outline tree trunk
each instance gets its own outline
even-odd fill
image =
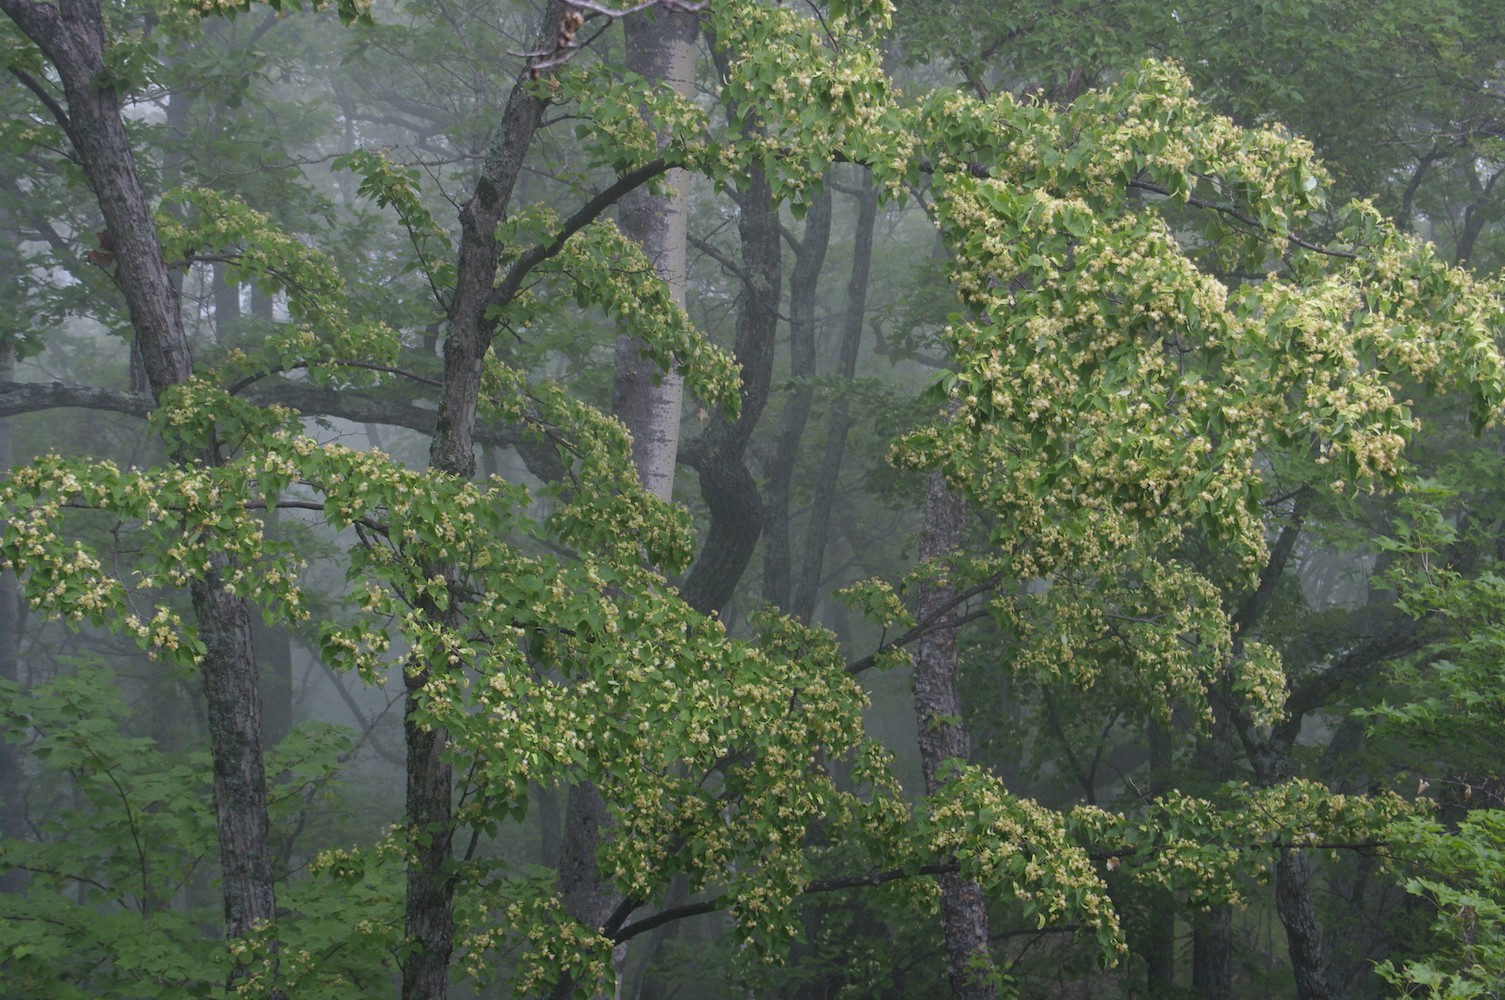
[[[1232,1000],[1232,906],[1221,903],[1195,919],[1193,931],[1193,991],[1201,1000]]]
[[[711,515],[705,543],[681,588],[687,604],[706,615],[721,610],[729,600],[753,555],[763,527],[763,508],[758,485],[746,465],[746,449],[767,402],[771,380],[781,284],[781,237],[777,211],[765,174],[757,167],[751,170],[740,200],[739,223],[743,285],[738,303],[734,352],[742,371],[741,408],[735,421],[718,412],[705,432],[688,451],[699,475],[702,497]]]
[[[455,926],[453,912],[454,884],[447,869],[453,854],[452,766],[444,755],[448,741],[447,729],[423,725],[416,719],[430,676],[427,668],[414,666],[407,670],[404,727],[407,754],[405,807],[411,842],[405,900],[405,930],[410,949],[403,962],[403,1000],[442,1000],[446,997]]]
[[[291,731],[293,714],[292,650],[290,637],[285,629],[266,625],[259,615],[253,615],[250,622],[253,648],[258,665],[260,679],[259,694],[263,706],[262,717],[263,741],[265,746],[276,746]]]
[[[487,316],[501,256],[495,230],[505,218],[526,153],[538,129],[546,102],[532,91],[528,69],[518,75],[471,196],[460,212],[461,234],[454,293],[450,306],[443,348],[444,372],[437,420],[430,448],[430,469],[468,480],[476,468],[474,431],[482,369],[495,329]],[[431,678],[432,664],[412,663],[405,674],[406,816],[413,843],[407,873],[405,928],[409,949],[402,963],[402,1000],[444,1000],[447,994],[455,928],[453,906],[455,883],[449,869],[453,854],[453,772],[446,755],[450,736],[444,728],[421,724],[417,719]],[[551,0],[543,13],[535,51],[550,46],[567,8],[563,0]],[[435,566],[429,572],[454,581],[455,566]],[[451,614],[457,613],[462,597],[457,593],[450,598]],[[447,615],[430,606],[427,614],[442,623]]]
[[[260,676],[259,694],[262,706],[263,740],[265,746],[276,746],[292,728],[292,653],[290,639],[286,629],[267,625],[260,615],[252,614],[250,622],[253,650]],[[227,281],[228,265],[217,263],[212,266],[212,282],[215,339],[221,345],[232,346],[244,325],[240,284]],[[274,508],[266,513],[266,530],[270,539],[277,536],[277,512]]]
[[[1145,935],[1138,949],[1145,960],[1148,996],[1168,996],[1175,988],[1175,899],[1169,891],[1156,888],[1142,889],[1145,905]],[[1151,721],[1147,736],[1150,772],[1150,796],[1157,797],[1174,790],[1171,772],[1173,754],[1169,726]]]
[[[1333,995],[1328,985],[1326,955],[1312,897],[1310,860],[1301,851],[1284,851],[1276,861],[1274,883],[1276,912],[1285,930],[1298,1000],[1329,1000]],[[1246,725],[1242,727],[1246,753],[1259,782],[1267,788],[1291,779],[1295,772],[1291,746],[1300,727],[1301,712],[1295,710],[1267,737],[1258,736]]]
[[[1229,691],[1222,692],[1227,718],[1237,732],[1258,783],[1269,788],[1290,780],[1296,772],[1292,751],[1306,714],[1320,706],[1349,679],[1362,675],[1365,666],[1384,661],[1382,650],[1395,649],[1408,653],[1404,629],[1400,635],[1383,634],[1347,654],[1321,674],[1299,686],[1286,697],[1286,715],[1267,735],[1257,731]],[[1302,852],[1285,851],[1275,864],[1275,901],[1277,914],[1285,930],[1298,1000],[1328,1000],[1333,996],[1328,985],[1326,956],[1312,898],[1310,862]],[[1256,589],[1245,598],[1234,617],[1235,656],[1272,605],[1275,590],[1295,547],[1305,521],[1304,494],[1300,494],[1271,552]],[[1216,755],[1221,749],[1214,743],[1204,749]]]
[[[824,556],[846,442],[851,423],[849,414],[850,400],[843,391],[835,399],[828,419],[826,437],[803,547],[803,555],[790,606],[790,612],[803,621],[812,621],[823,575]],[[849,384],[855,376],[865,316],[877,207],[877,192],[866,169],[859,168],[858,212],[853,235],[853,257],[842,315],[837,374]]]
[[[66,95],[67,113],[61,122],[94,191],[114,247],[117,280],[126,300],[140,357],[154,398],[192,376],[191,357],[173,281],[164,261],[146,193],[137,172],[116,93],[109,84],[105,66],[106,30],[98,0],[60,0],[56,4],[31,0],[0,0],[0,6],[55,66]],[[200,638],[207,648],[200,667],[208,708],[227,935],[239,938],[260,925],[273,925],[276,916],[268,834],[256,666],[252,653],[247,604],[221,585],[231,566],[223,556],[214,558],[209,573],[189,586]],[[218,458],[208,447],[195,454],[174,456],[177,461],[211,463]],[[238,967],[228,974],[232,985],[244,972]]]
[[[217,263],[212,266],[212,285],[214,316],[214,326],[216,341],[222,345],[229,345],[233,343],[242,323],[241,293],[240,285],[231,283],[226,280],[228,269],[227,264]]]
[[[653,361],[642,354],[639,342],[627,333],[618,337],[613,390],[613,410],[633,435],[633,461],[643,486],[654,495],[668,500],[672,495],[679,436],[683,382],[676,372],[661,372]],[[640,187],[619,202],[619,223],[624,234],[640,243],[677,302],[683,306],[686,276],[689,173],[674,169],[665,177],[669,193],[662,197]],[[693,96],[695,42],[698,32],[698,17],[691,12],[659,10],[625,19],[626,67],[652,84],[663,85],[686,97]]]
[[[1232,1000],[1232,967],[1233,945],[1231,904],[1220,904],[1195,917],[1193,925],[1192,974],[1194,993],[1206,1000]],[[1206,736],[1199,739],[1194,759],[1203,780],[1212,786],[1226,781],[1235,773],[1234,761],[1236,752],[1231,722],[1224,708],[1215,703],[1214,723]]]
[[[0,843],[21,841],[26,835],[24,798],[17,751],[0,728]],[[0,679],[15,683],[19,681],[19,653],[20,625],[18,581],[13,571],[0,569]],[[12,422],[9,416],[0,416],[0,476],[8,476],[14,463]],[[28,874],[24,869],[0,864],[0,893],[18,893],[24,891],[29,881]],[[8,340],[0,340],[0,381],[13,381],[15,372],[15,346]],[[13,268],[0,267],[0,273],[19,274],[19,255],[13,252],[8,227],[0,227],[5,243],[0,249],[0,262]]]
[[[251,317],[260,323],[269,324],[274,321],[274,301],[272,295],[262,290],[253,283],[250,296]]]
[[[614,414],[624,422],[632,437],[632,460],[644,489],[663,500],[672,498],[677,457],[683,389],[683,379],[673,372],[664,373],[641,351],[639,341],[625,332],[617,339],[612,401]],[[613,886],[601,876],[595,859],[599,847],[610,834],[610,816],[597,788],[587,782],[570,788],[556,887],[566,912],[590,928],[600,928],[620,900]],[[619,225],[624,234],[640,243],[677,303],[684,303],[687,253],[688,173],[676,169],[667,175],[668,194],[660,197],[640,187],[619,202]],[[627,68],[652,84],[664,85],[687,97],[692,94],[697,17],[693,13],[656,10],[648,16],[628,17],[624,22]],[[552,995],[557,1000],[573,995],[577,984],[567,976],[556,987]],[[616,959],[619,975],[625,955],[619,951]]]
[[[234,938],[275,922],[275,900],[262,743],[258,673],[252,650],[249,610],[244,600],[227,591],[222,582],[231,567],[227,559],[212,558],[210,575],[190,585],[192,603],[206,649],[201,667],[214,769],[214,794],[218,817],[227,931]]]
[[[1278,915],[1285,929],[1295,983],[1297,1000],[1330,1000],[1333,996],[1328,983],[1325,953],[1320,927],[1317,921],[1311,893],[1311,868],[1309,858],[1302,851],[1287,851],[1282,853],[1275,865],[1275,898]]]
[[[262,729],[264,745],[269,747],[278,745],[292,728],[293,711],[292,643],[288,628],[278,625],[267,625],[260,614],[252,614],[250,621],[253,650],[259,671],[259,695],[262,707]],[[275,539],[279,536],[279,513],[274,509],[266,512],[265,531],[268,538]]]
[[[957,626],[945,623],[922,636],[914,647],[914,697],[920,755],[926,795],[935,794],[944,785],[942,767],[950,761],[965,762],[968,757],[967,736],[961,720],[961,706],[957,683]],[[985,898],[979,885],[951,873],[940,878],[942,921],[948,976],[956,1000],[996,1000],[997,992],[989,943],[989,924]],[[948,487],[939,471],[930,474],[919,552],[921,561],[943,560],[960,546],[964,512],[962,497]],[[918,620],[927,621],[941,615],[956,593],[944,576],[922,585],[918,603]]]
[[[811,202],[790,278],[790,372],[793,388],[773,444],[773,454],[766,468],[765,536],[763,596],[766,601],[786,611],[791,611],[791,545],[790,500],[799,447],[813,403],[816,368],[816,313],[818,281],[829,244],[832,209],[831,193],[827,187]]]

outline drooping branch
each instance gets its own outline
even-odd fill
[[[488,301],[488,306],[493,308],[506,305],[514,298],[533,269],[560,253],[571,238],[600,217],[625,195],[677,165],[661,157],[621,175],[617,181],[594,196],[568,218],[550,242],[533,246],[522,254],[497,284]]]
[[[38,383],[0,382],[0,417],[12,416],[60,408],[78,408],[146,417],[156,404],[148,394],[58,382]]]
[[[437,388],[442,386],[442,381],[421,373],[393,366],[354,360],[336,360],[320,363],[335,367],[347,367],[394,375],[413,382]],[[236,395],[257,382],[273,375],[314,367],[315,362],[301,362],[296,364],[274,366],[243,378],[231,385],[227,391],[232,395]]]
[[[882,642],[874,652],[858,660],[849,662],[846,669],[853,674],[861,672],[874,666],[880,656],[891,650],[909,645],[937,629],[955,627],[979,619],[987,614],[987,610],[978,610],[959,617],[953,616],[953,612],[972,598],[998,587],[1002,581],[1002,574],[997,574],[971,587],[959,591],[951,598],[934,608],[933,612],[894,639]]]
[[[954,858],[931,862],[915,867],[877,869],[810,881],[799,893],[802,897],[856,889],[874,888],[905,879],[934,877],[955,874],[961,870],[961,861]],[[625,917],[643,904],[640,900],[627,900],[602,930],[615,942],[622,943],[667,923],[721,911],[729,905],[730,899],[724,895],[667,908],[635,922],[623,923]],[[1318,851],[1326,850],[1368,853],[1386,848],[1387,842],[1375,838],[1355,841],[1315,841],[1276,840],[1232,846],[1236,850],[1259,854],[1284,852],[1297,849]],[[1084,852],[1090,860],[1116,867],[1128,859],[1148,860],[1159,854],[1163,848],[1159,844],[1142,847],[1124,845],[1098,848]],[[613,930],[613,923],[622,925]]]
[[[1327,247],[1302,238],[1293,233],[1276,231],[1234,206],[1213,202],[1194,196],[1188,196],[1183,199],[1186,204],[1199,208],[1209,210],[1232,219],[1257,231],[1276,236],[1309,251],[1331,257],[1354,260],[1359,258],[1357,253]],[[1164,186],[1144,179],[1136,179],[1129,182],[1127,187],[1170,198],[1174,193]]]
[[[340,418],[358,422],[397,426],[425,433],[432,432],[437,417],[434,410],[385,398],[356,389],[332,390],[281,380],[259,385],[244,394],[247,399],[259,405],[282,405],[304,414]],[[0,416],[12,416],[64,408],[75,408],[118,413],[145,419],[157,405],[148,394],[61,382],[0,382]],[[521,436],[513,429],[482,425],[477,432],[477,439],[496,446],[514,446]]]

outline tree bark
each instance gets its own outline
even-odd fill
[[[60,0],[56,4],[29,0],[0,0],[0,6],[54,65],[66,95],[67,109],[59,118],[99,203],[116,256],[116,277],[127,304],[137,347],[154,399],[192,376],[192,360],[173,279],[164,261],[146,192],[139,177],[124,125],[119,97],[111,86],[104,61],[107,37],[99,0]],[[223,556],[215,556],[209,574],[190,583],[190,593],[200,637],[206,648],[200,668],[208,708],[227,935],[235,938],[275,921],[275,901],[269,845],[256,666],[252,652],[247,604],[221,584],[231,565]],[[196,453],[174,455],[178,462],[211,464],[218,458],[207,445]],[[228,974],[232,985],[244,972],[238,966]]]
[[[831,194],[827,187],[812,201],[806,215],[803,236],[795,252],[795,261],[790,278],[790,374],[794,386],[773,443],[773,454],[766,468],[767,498],[765,503],[764,600],[790,612],[792,567],[790,513],[792,484],[799,448],[813,403],[816,368],[816,299],[819,277],[829,245],[832,210]]]
[[[1421,645],[1421,623],[1417,619],[1394,614],[1390,609],[1378,608],[1368,613],[1360,631],[1368,636],[1347,652],[1333,659],[1323,671],[1313,674],[1295,686],[1286,699],[1286,715],[1267,735],[1258,733],[1236,706],[1230,713],[1257,780],[1267,788],[1290,780],[1296,773],[1294,747],[1306,715],[1323,707],[1348,685],[1362,681],[1384,662],[1415,652]],[[1298,852],[1286,852],[1275,865],[1275,900],[1277,913],[1285,930],[1299,1000],[1327,1000],[1336,995],[1332,987],[1327,957],[1313,899],[1310,859]],[[1278,542],[1271,559],[1282,558]]]
[[[683,379],[674,372],[663,373],[641,350],[640,341],[625,332],[617,338],[612,401],[614,415],[623,421],[632,436],[632,460],[644,489],[663,500],[672,499],[683,391]],[[601,875],[595,861],[598,848],[610,834],[610,815],[598,789],[588,782],[571,787],[565,815],[565,829],[556,884],[565,912],[587,926],[600,929],[620,900],[613,885]],[[675,169],[666,176],[668,195],[658,196],[640,187],[619,202],[619,225],[625,235],[639,242],[677,304],[684,303],[687,255],[688,173]],[[650,16],[628,17],[624,22],[627,68],[651,83],[668,87],[686,97],[692,94],[697,17],[693,13],[656,10]],[[573,996],[577,984],[567,976],[553,990],[555,1000]],[[625,955],[620,950],[616,958],[619,975]]]
[[[1206,1000],[1232,1000],[1232,967],[1233,945],[1231,904],[1220,904],[1193,918],[1192,978],[1195,993]],[[1199,739],[1194,758],[1202,779],[1213,786],[1228,780],[1235,772],[1235,738],[1227,711],[1215,702],[1215,717],[1210,731]]]
[[[710,517],[706,540],[681,589],[687,604],[705,615],[721,610],[729,600],[752,558],[763,526],[763,506],[758,485],[746,464],[746,448],[766,406],[770,388],[782,277],[779,219],[764,171],[753,167],[740,199],[739,228],[743,285],[738,304],[734,352],[742,372],[741,409],[735,421],[718,412],[703,435],[688,449]]]
[[[1267,734],[1259,733],[1229,691],[1222,693],[1228,720],[1237,732],[1258,783],[1269,788],[1291,779],[1296,772],[1292,751],[1306,713],[1318,707],[1369,661],[1366,650],[1385,646],[1383,640],[1368,642],[1293,691],[1286,698],[1286,716]],[[1277,914],[1285,930],[1298,1000],[1329,1000],[1325,951],[1312,900],[1310,863],[1302,853],[1286,851],[1275,865],[1275,900]],[[1275,590],[1293,554],[1305,520],[1304,493],[1297,498],[1287,523],[1281,530],[1255,590],[1245,597],[1234,616],[1235,657],[1273,604]],[[1216,755],[1220,749],[1214,744],[1204,749]]]
[[[1232,906],[1221,903],[1195,918],[1193,932],[1193,966],[1192,977],[1194,993],[1204,1000],[1232,1000]]]
[[[219,344],[228,345],[232,344],[242,325],[241,290],[239,284],[233,284],[226,280],[229,268],[225,264],[217,263],[212,266],[211,277],[213,298],[215,338]]]
[[[824,558],[848,433],[851,425],[849,396],[844,391],[835,398],[827,423],[827,432],[803,548],[803,554],[791,601],[790,612],[802,621],[812,621],[823,575]],[[843,308],[837,373],[848,385],[855,376],[865,316],[877,209],[877,191],[868,172],[859,167],[858,213],[853,235],[853,258]]]
[[[678,446],[684,380],[676,372],[661,372],[653,361],[643,355],[637,339],[626,333],[618,336],[613,391],[613,411],[633,434],[633,462],[643,485],[651,494],[668,500],[672,495]],[[619,202],[619,223],[624,234],[640,243],[677,302],[683,306],[687,264],[688,172],[676,169],[665,176],[669,193],[663,197],[639,187]],[[660,10],[624,19],[627,69],[653,84],[662,85],[686,97],[693,96],[695,43],[698,33],[698,16],[689,12]]]
[[[518,75],[471,197],[460,211],[461,235],[455,284],[443,347],[443,384],[430,450],[431,470],[467,479],[475,475],[475,424],[483,365],[495,331],[487,317],[501,253],[495,230],[505,218],[528,149],[540,125],[546,103],[531,87],[527,69]],[[411,663],[405,674],[406,816],[413,844],[407,874],[405,925],[408,949],[402,963],[402,1000],[445,1000],[455,932],[453,905],[455,882],[449,869],[453,855],[453,770],[446,756],[450,737],[446,729],[421,723],[418,719],[434,667],[426,663]],[[562,0],[552,0],[544,12],[535,50],[544,50],[552,41],[566,9]],[[455,593],[447,614],[429,606],[427,614],[440,623],[457,612],[462,598]],[[430,571],[452,582],[457,576],[455,566],[435,566]]]
[[[6,740],[4,730],[0,727],[0,841],[18,842],[26,837],[24,794],[16,748]],[[19,663],[20,613],[18,581],[13,570],[0,570],[0,679],[15,683],[20,681]],[[14,462],[12,423],[9,417],[0,416],[0,476],[8,477]],[[0,893],[11,894],[24,891],[29,881],[28,874],[23,868],[0,864]],[[0,268],[0,273],[19,274],[19,254],[13,251],[8,227],[0,226],[5,243],[0,249],[0,264],[8,264],[16,269]],[[15,352],[13,343],[4,338],[0,343],[0,377],[8,381],[14,377]]]
[[[266,625],[259,615],[252,615],[250,623],[253,648],[258,665],[260,680],[259,692],[263,707],[262,716],[263,740],[265,746],[276,746],[291,731],[293,714],[292,648],[288,632],[282,628]]]
[[[1146,962],[1146,977],[1148,996],[1167,996],[1175,990],[1175,899],[1169,891],[1156,888],[1147,888],[1142,891],[1145,902],[1145,936],[1138,949]],[[1173,755],[1170,729],[1167,725],[1153,721],[1149,725],[1148,740],[1150,779],[1149,789],[1151,797],[1158,797],[1174,790],[1171,773]]]
[[[968,760],[967,734],[961,719],[961,704],[957,684],[957,626],[941,625],[918,639],[914,648],[914,700],[925,794],[934,795],[944,786],[942,767],[949,762]],[[985,898],[979,885],[953,873],[940,877],[942,925],[952,995],[959,1000],[996,1000],[997,990],[989,944],[989,923]],[[964,514],[962,497],[948,487],[941,472],[931,472],[918,557],[923,561],[942,560],[960,547]],[[922,585],[918,603],[918,619],[924,622],[942,614],[956,593],[944,575]]]
[[[1277,860],[1275,867],[1275,897],[1278,914],[1285,928],[1298,1000],[1331,1000],[1333,994],[1328,983],[1326,957],[1312,899],[1310,860],[1303,851],[1285,851]]]

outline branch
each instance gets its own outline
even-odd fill
[[[1297,246],[1316,253],[1337,258],[1353,260],[1359,259],[1359,254],[1349,251],[1336,250],[1304,239],[1291,232],[1280,232],[1265,225],[1246,213],[1230,205],[1220,204],[1190,195],[1185,200],[1186,204],[1222,214],[1258,231],[1284,239]],[[1128,183],[1127,187],[1166,197],[1179,197],[1165,187],[1149,180],[1135,179]],[[970,162],[961,167],[973,178],[985,179],[993,176],[992,167],[983,163]],[[920,160],[916,165],[921,173],[932,174],[941,168],[928,160]],[[866,165],[863,161],[851,159],[838,152],[833,157],[833,162],[848,162]]]
[[[858,888],[877,887],[899,880],[959,873],[961,869],[960,859],[950,858],[910,868],[877,869],[860,873],[811,881],[800,892],[801,897]],[[612,927],[642,903],[630,898],[621,904],[602,929],[615,942],[620,943],[667,923],[724,909],[729,903],[728,896],[719,897],[669,908],[613,931]],[[1275,840],[1230,846],[1239,851],[1343,850],[1368,852],[1387,846],[1387,841],[1367,839],[1356,841],[1314,841],[1306,842]],[[1129,857],[1148,858],[1159,853],[1165,845],[1153,844],[1143,848],[1131,846],[1084,851],[1085,857],[1098,862],[1119,862]]]
[[[488,308],[502,308],[515,297],[529,273],[538,265],[558,254],[572,236],[600,217],[623,196],[676,166],[663,158],[658,158],[623,175],[614,183],[587,202],[568,219],[552,241],[547,244],[538,244],[523,253],[497,285],[487,301]]]
[[[1285,735],[1287,747],[1293,742],[1305,714],[1323,706],[1343,686],[1368,674],[1373,669],[1383,664],[1418,651],[1424,646],[1423,619],[1404,617],[1392,624],[1386,631],[1368,638],[1329,665],[1326,669],[1310,677],[1292,690],[1286,701],[1286,719],[1276,727],[1276,735]]]
[[[961,865],[954,859],[925,865],[913,870],[901,869],[880,870],[809,882],[800,895],[812,895],[854,888],[875,887],[903,878],[923,877],[956,872]],[[726,896],[670,908],[622,927],[613,933],[608,922],[607,929],[615,942],[622,942],[664,924],[689,917],[707,914],[725,908],[729,901]],[[630,900],[617,909],[619,914],[624,907],[629,910],[636,904]]]
[[[76,151],[80,146],[71,120],[66,111],[40,83],[24,71],[12,65],[8,70],[24,86],[35,94],[62,128]]]
[[[1242,603],[1232,619],[1233,633],[1240,640],[1268,609],[1303,528],[1306,511],[1300,502],[1310,494],[1310,487],[1304,485],[1291,494],[1290,498],[1295,504],[1289,522],[1283,526],[1255,588]]]
[[[707,241],[692,235],[687,237],[689,244],[719,264],[726,272],[735,277],[745,286],[751,284],[744,269],[713,245]]]
[[[333,417],[364,423],[398,426],[430,435],[437,421],[437,411],[372,395],[353,389],[327,390],[300,383],[286,381],[253,387],[244,397],[259,405],[275,404],[289,407],[304,415]],[[151,395],[58,382],[30,383],[0,381],[0,418],[61,408],[76,408],[119,413],[144,418],[156,407]],[[476,440],[499,447],[519,447],[525,440],[516,428],[494,424],[477,426]]]
[[[154,408],[155,403],[149,394],[107,389],[59,382],[40,383],[0,382],[0,418],[51,409],[72,407],[111,412],[144,417]]]
[[[618,18],[652,8],[656,8],[679,12],[698,12],[704,9],[707,4],[704,0],[700,2],[685,2],[685,0],[646,0],[630,7],[620,9],[608,7],[590,0],[571,0],[571,6],[604,16]]]
[[[231,395],[236,395],[255,383],[272,375],[309,368],[316,364],[355,368],[395,375],[436,388],[442,388],[443,383],[439,380],[412,371],[391,366],[352,360],[335,359],[330,361],[306,361],[284,366],[275,366],[242,378],[226,390]]]
[[[611,935],[613,941],[620,943],[667,923],[686,918],[711,913],[724,908],[727,903],[727,898],[723,896],[713,899],[684,905],[663,910],[651,916],[622,927]]]
[[[63,267],[82,284],[86,284],[84,269],[78,266],[79,260],[72,241],[61,234],[50,219],[34,215],[24,220],[53,250],[59,266]],[[0,184],[20,204],[25,204],[29,197],[14,177],[0,178]]]
[[[1336,250],[1302,239],[1293,233],[1275,231],[1242,211],[1231,206],[1212,202],[1192,196],[1185,199],[1185,203],[1191,206],[1210,210],[1234,219],[1253,229],[1285,239],[1299,247],[1317,253],[1337,258],[1356,260],[1359,255],[1353,252]],[[1129,182],[1128,187],[1167,197],[1176,197],[1168,188],[1147,180],[1136,179]]]
[[[576,51],[588,45],[606,29],[599,30],[583,45],[575,41],[577,31],[584,25],[585,17],[580,11],[587,11],[614,21],[631,14],[654,8],[677,12],[695,13],[703,10],[709,0],[694,2],[687,0],[646,0],[625,8],[612,8],[591,0],[570,0],[566,12],[560,21],[551,48],[523,53],[509,53],[528,59],[528,72],[531,79],[537,80],[541,74],[557,67],[571,59]]]
[[[875,666],[878,657],[889,650],[907,645],[939,628],[955,627],[976,620],[985,615],[986,611],[973,612],[958,619],[950,616],[951,612],[973,597],[997,587],[1002,580],[1002,574],[995,575],[957,594],[938,609],[937,613],[917,624],[893,640],[881,643],[876,651],[861,659],[849,662],[846,668],[848,673],[855,674]]]

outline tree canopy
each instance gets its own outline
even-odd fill
[[[1501,284],[1476,266],[1493,252],[1502,42],[1468,5],[1158,5],[905,5],[551,1],[540,11],[487,3],[223,4],[0,0],[8,114],[0,128],[0,359],[3,781],[1,969],[25,996],[668,995],[677,982],[770,996],[910,996],[945,975],[955,997],[1034,996],[1110,980],[1126,995],[1253,996],[1275,976],[1293,996],[1488,996],[1501,987],[1496,415],[1505,399]],[[1286,943],[1235,959],[1235,920],[1279,922]],[[1336,44],[1356,72],[1335,89],[1309,54]]]

